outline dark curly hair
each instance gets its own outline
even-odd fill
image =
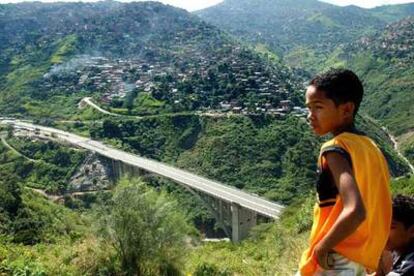
[[[309,85],[313,86],[317,89],[325,92],[325,96],[330,99],[334,102],[336,106],[348,102],[353,102],[355,106],[354,117],[357,113],[362,100],[364,91],[363,86],[361,82],[355,73],[349,70],[345,69],[330,69],[329,71],[323,74],[317,76],[310,81]]]
[[[410,196],[398,195],[394,197],[393,202],[393,220],[403,223],[406,228],[408,228],[414,225],[414,196]]]

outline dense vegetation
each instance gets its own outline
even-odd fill
[[[361,36],[382,28],[389,22],[396,21],[414,13],[414,4],[387,6],[374,9],[365,9],[355,6],[340,7],[315,0],[286,1],[282,0],[273,1],[269,0],[245,0],[241,1],[227,0],[215,6],[196,12],[201,18],[213,24],[255,44],[262,43],[268,46],[281,57],[285,58],[288,63],[295,66],[309,65],[304,69],[313,69],[316,64],[323,60],[339,46],[359,38]]]
[[[51,142],[35,143],[31,142],[30,139],[8,139],[8,143],[24,156],[24,157],[19,158],[15,167],[5,168],[11,172],[15,172],[17,176],[22,178],[30,187],[35,188],[43,189],[52,194],[61,193],[67,190],[67,186],[70,178],[78,167],[85,157],[85,153],[67,148]],[[4,152],[3,158],[7,158],[7,152]]]
[[[183,258],[186,254],[186,239],[196,239],[183,213],[176,208],[177,203],[164,192],[160,194],[138,180],[130,181],[123,179],[111,197],[105,196],[105,201],[98,204],[87,215],[50,202],[29,190],[20,191],[12,188],[9,180],[1,181],[1,214],[0,273],[10,275],[114,275],[169,275],[183,270]],[[11,200],[6,201],[12,194],[19,203],[15,209],[9,208],[13,205]]]
[[[159,193],[149,188],[142,182],[123,179],[117,186],[111,201],[105,203],[99,212],[101,232],[105,238],[112,245],[116,252],[116,256],[120,263],[120,270],[126,272],[126,275],[164,275],[179,274],[182,269],[183,258],[186,254],[185,249],[185,240],[191,229],[186,218],[179,208],[178,204],[169,197],[165,192]]]
[[[53,242],[60,236],[77,237],[77,226],[81,218],[73,214],[68,210],[63,207],[57,206],[42,199],[35,195],[30,188],[33,184],[31,182],[34,171],[30,166],[29,161],[27,161],[2,145],[0,145],[1,165],[0,189],[1,204],[0,208],[1,234],[6,234],[11,241],[16,243],[33,244],[40,242]],[[54,170],[55,174],[52,173],[43,175],[43,179],[47,179],[47,184],[55,188],[55,182],[59,174]],[[49,164],[49,169],[55,169],[52,165]],[[63,183],[63,179],[59,179],[61,183]]]
[[[364,110],[372,116],[378,119],[389,128],[391,132],[398,136],[408,132],[414,128],[414,112],[412,107],[414,104],[414,97],[411,92],[414,87],[414,81],[412,77],[414,73],[414,49],[413,45],[414,37],[414,17],[410,17],[391,25],[374,36],[361,39],[356,45],[350,45],[351,50],[345,49],[345,52],[353,54],[344,55],[347,66],[357,71],[365,81],[367,96],[363,106]]]
[[[403,144],[403,150],[410,156],[412,149],[412,131],[414,128],[414,112],[412,107],[414,104],[414,98],[412,92],[414,88],[414,81],[412,77],[414,73],[414,68],[413,64],[414,54],[413,42],[414,36],[414,17],[412,16],[389,25],[384,29],[379,30],[373,35],[363,37],[356,41],[337,48],[335,52],[326,59],[319,60],[320,64],[317,70],[324,71],[328,68],[333,67],[345,67],[354,70],[364,82],[365,92],[365,97],[362,104],[362,112],[369,115],[377,120],[393,134],[398,137],[399,142]]]

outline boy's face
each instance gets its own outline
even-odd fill
[[[316,134],[321,136],[331,132],[335,134],[335,131],[342,128],[345,124],[345,119],[347,114],[344,112],[346,111],[344,107],[347,104],[336,106],[333,100],[330,99],[325,96],[325,92],[317,89],[312,85],[307,88],[306,95],[306,105],[309,111],[308,119],[313,130]]]
[[[399,253],[404,253],[405,250],[411,245],[414,240],[414,224],[410,227],[406,228],[404,224],[401,222],[394,220],[392,220],[391,228],[388,240],[386,245],[387,249],[391,251],[395,251]]]

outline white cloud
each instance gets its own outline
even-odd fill
[[[413,0],[321,0],[321,1],[330,3],[341,6],[351,5],[355,5],[366,8],[370,8],[383,5],[395,4],[410,3],[414,2]]]
[[[219,3],[224,1],[222,0],[190,0],[192,1],[186,0],[160,0],[160,2],[189,10],[189,11],[193,11],[201,9],[218,4]]]

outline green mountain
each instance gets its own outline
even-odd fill
[[[414,129],[414,111],[412,107],[414,106],[414,96],[412,92],[414,87],[414,81],[413,77],[414,71],[414,17],[410,17],[389,26],[383,31],[378,33],[374,36],[363,38],[352,46],[355,50],[346,59],[350,67],[358,71],[366,81],[367,88],[369,97],[365,103],[364,108],[368,113],[374,117],[382,120],[395,134],[400,135],[410,130]],[[349,53],[346,47],[344,51]]]
[[[365,83],[367,96],[363,104],[363,110],[373,117],[382,121],[394,134],[398,136],[411,131],[414,129],[414,123],[412,119],[414,115],[412,108],[414,101],[412,93],[414,86],[413,78],[414,68],[413,64],[414,56],[414,49],[413,45],[414,39],[414,17],[409,17],[405,19],[389,25],[384,29],[371,36],[363,37],[357,41],[340,48],[326,61],[325,68],[341,64],[354,70],[361,76]]]
[[[365,82],[366,96],[362,106],[364,112],[377,119],[391,131],[395,135],[402,146],[402,148],[410,159],[414,161],[414,137],[413,133],[414,127],[414,112],[412,107],[414,106],[414,96],[412,92],[414,88],[414,46],[414,17],[409,17],[389,25],[384,29],[371,36],[364,37],[355,42],[337,50],[336,54],[331,56],[326,67],[337,64],[341,64],[354,70],[358,73]]]
[[[29,3],[0,6],[0,81],[0,108],[2,113],[38,117],[60,118],[73,116],[77,112],[75,102],[86,96],[94,96],[96,100],[123,113],[144,115],[165,112],[172,112],[205,109],[217,109],[223,106],[236,107],[240,110],[254,110],[263,106],[276,108],[281,100],[289,99],[296,104],[301,102],[301,82],[289,68],[268,56],[243,45],[221,31],[183,10],[153,2],[125,3],[107,1],[98,3],[59,3],[53,4]]]
[[[411,3],[407,4],[391,5],[388,5],[380,6],[369,10],[375,16],[390,23],[393,22],[400,20],[400,19],[414,14],[414,5]]]
[[[388,22],[413,14],[414,4],[391,6],[385,6],[374,9],[365,9],[354,6],[341,7],[314,0],[289,1],[285,0],[244,0],[240,1],[230,0],[225,1],[210,8],[196,12],[203,19],[234,34],[254,43],[262,43],[269,46],[272,50],[284,57],[289,64],[308,69],[315,69],[314,62],[323,59],[340,45],[353,41],[364,35],[370,34],[379,29],[385,27]]]
[[[290,1],[277,0],[243,1],[227,0],[216,6],[197,12],[201,18],[251,42],[265,44],[281,56],[283,61],[292,66],[299,67],[313,74],[335,67],[347,67],[356,71],[364,81],[366,92],[362,110],[385,125],[394,135],[398,136],[403,150],[411,159],[414,151],[413,124],[413,99],[412,95],[413,85],[412,79],[413,73],[413,31],[412,16],[414,12],[414,4],[390,5],[369,9],[365,9],[354,6],[339,7],[314,0]]]

